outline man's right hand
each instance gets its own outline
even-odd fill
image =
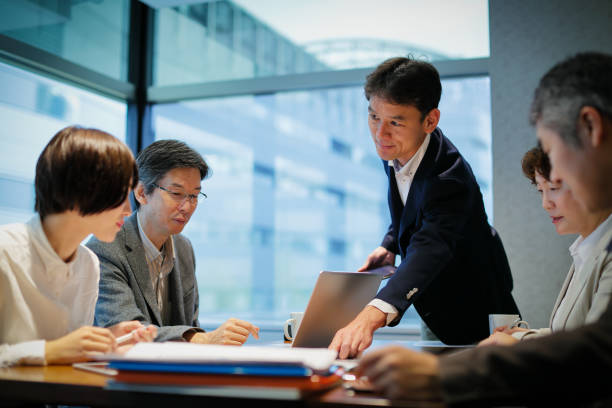
[[[337,352],[339,359],[353,358],[371,345],[374,331],[386,324],[386,314],[375,307],[367,305],[352,322],[337,332],[328,348]]]
[[[396,254],[392,252],[381,246],[379,246],[368,256],[365,262],[358,270],[358,272],[363,272],[372,269],[381,267],[387,265],[394,265],[395,259]]]
[[[97,327],[84,326],[60,338],[45,343],[45,359],[47,364],[63,364],[86,361],[91,359],[92,355],[112,352],[116,350],[116,345],[115,338],[109,329]]]
[[[386,397],[393,400],[405,400],[416,401],[425,400],[429,401],[442,399],[442,389],[440,383],[440,375],[439,360],[437,356],[424,352],[418,352],[398,346],[388,346],[365,354],[356,369],[356,374],[360,376],[366,376],[373,386],[375,390],[381,393]]]

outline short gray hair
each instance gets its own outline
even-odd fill
[[[533,126],[538,123],[558,133],[565,143],[576,148],[582,148],[582,143],[577,130],[577,122],[580,111],[583,107],[588,106],[595,108],[604,116],[612,119],[612,55],[592,52],[578,54],[559,63],[549,70],[542,78],[535,92],[530,112],[530,122]]]

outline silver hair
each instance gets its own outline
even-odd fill
[[[565,143],[576,148],[581,148],[582,144],[578,129],[578,122],[580,111],[583,107],[588,106],[595,108],[604,116],[612,119],[612,55],[591,52],[578,54],[557,64],[545,74],[535,92],[530,113],[530,121],[532,125],[540,124],[558,133]]]

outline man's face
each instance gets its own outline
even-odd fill
[[[593,150],[589,143],[584,143],[585,146],[578,148],[572,146],[568,146],[557,132],[538,123],[536,127],[537,136],[541,144],[543,150],[548,156],[552,166],[550,177],[551,180],[562,179],[573,193],[574,197],[583,207],[589,211],[594,211],[600,209],[598,193],[599,185],[601,182],[598,168],[592,156]]]
[[[144,212],[147,218],[152,221],[153,226],[158,234],[165,236],[173,235],[181,232],[191,217],[197,206],[197,199],[193,200],[186,199],[182,201],[179,197],[185,194],[197,195],[201,190],[201,182],[199,169],[194,168],[176,168],[167,172],[157,183],[161,188],[156,188],[149,194],[145,195],[145,203],[141,202],[140,211]]]
[[[439,113],[438,109],[433,109],[424,120],[421,120],[421,113],[415,106],[394,104],[373,95],[370,99],[368,122],[371,134],[380,158],[387,161],[396,159],[403,165],[412,158],[423,142],[427,134],[434,130],[438,123]]]

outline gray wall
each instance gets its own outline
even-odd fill
[[[568,249],[575,236],[558,236],[547,215],[541,207],[539,194],[522,175],[520,163],[523,154],[536,144],[535,131],[528,125],[528,112],[533,92],[541,76],[557,62],[577,52],[595,50],[612,53],[612,0],[584,0],[580,1],[562,0],[490,0],[490,39],[491,47],[490,68],[492,100],[494,219],[505,245],[513,273],[515,285],[514,294],[523,316],[535,327],[546,327],[553,304],[571,262]]]

